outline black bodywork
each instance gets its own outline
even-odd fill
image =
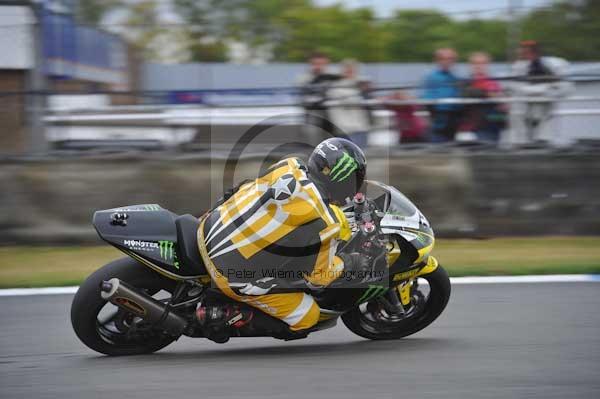
[[[163,274],[176,279],[199,278],[208,274],[200,257],[196,237],[199,222],[193,215],[180,216],[155,204],[143,204],[105,210],[95,212],[93,219],[93,224],[101,238],[133,258]]]

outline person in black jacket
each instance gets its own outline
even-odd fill
[[[320,142],[324,137],[324,132],[330,135],[336,135],[336,128],[330,120],[326,107],[324,103],[327,99],[327,92],[333,82],[339,81],[341,78],[339,74],[330,73],[328,69],[330,62],[329,57],[323,53],[316,52],[311,54],[309,61],[309,72],[300,78],[300,91],[302,98],[302,102],[305,109],[306,122],[305,133],[307,140],[310,144],[315,145]]]

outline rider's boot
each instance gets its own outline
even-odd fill
[[[239,305],[231,304],[221,306],[215,306],[199,307],[196,311],[197,320],[203,328],[206,337],[218,343],[223,343],[227,342],[232,334],[233,330],[238,329],[246,325],[253,319],[253,311],[247,308],[241,309]]]

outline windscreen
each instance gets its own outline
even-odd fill
[[[379,182],[371,181],[366,181],[366,194],[368,198],[375,201],[379,209],[386,213],[391,215],[408,217],[416,214],[417,208],[413,205],[411,201],[395,188]]]

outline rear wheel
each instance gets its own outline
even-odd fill
[[[163,348],[173,342],[174,338],[145,325],[144,321],[102,299],[100,288],[101,282],[113,278],[117,278],[155,297],[168,298],[174,289],[175,282],[165,278],[130,258],[122,258],[106,265],[99,269],[87,278],[78,290],[73,300],[71,310],[71,320],[74,331],[81,341],[90,348],[101,353],[114,356],[151,353]]]
[[[451,287],[447,272],[439,265],[435,271],[427,275],[421,276],[413,282],[411,290],[411,304],[401,311],[391,313],[377,300],[363,304],[342,316],[343,322],[351,331],[360,336],[373,340],[398,339],[415,333],[430,325],[444,310],[450,298]],[[417,283],[422,279],[427,281],[427,285]]]

